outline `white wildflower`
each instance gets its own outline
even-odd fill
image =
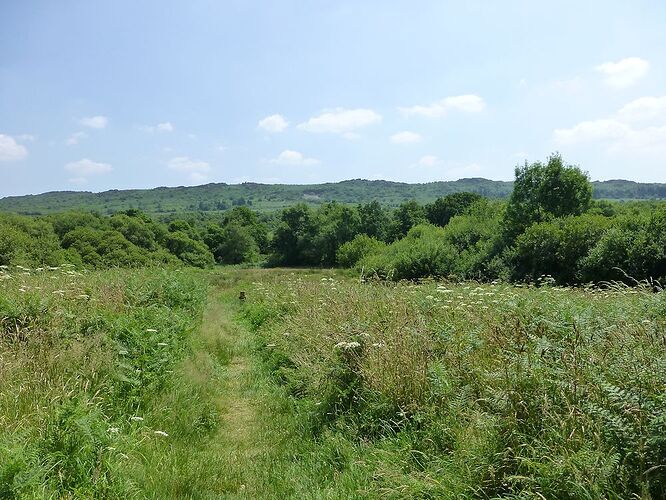
[[[144,421],[144,418],[139,416],[133,416],[129,418],[131,419],[129,420],[136,421]]]
[[[168,437],[169,436],[168,433],[165,432],[160,430],[156,430],[155,432],[154,430],[154,434],[159,435],[164,437]]]
[[[361,344],[355,341],[347,342],[338,342],[334,347],[337,349],[354,349],[360,347]]]

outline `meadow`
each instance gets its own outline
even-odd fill
[[[0,498],[663,498],[666,490],[666,336],[666,296],[651,283],[576,288],[558,287],[546,278],[539,286],[427,280],[420,282],[365,281],[347,271],[219,268],[211,271],[162,269],[82,271],[67,266],[49,269],[5,268],[0,274]]]

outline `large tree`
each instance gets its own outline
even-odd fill
[[[533,224],[569,215],[579,215],[588,210],[592,202],[592,186],[587,175],[579,167],[571,165],[565,165],[560,155],[556,153],[549,157],[547,163],[536,162],[516,168],[514,187],[507,206],[504,223],[504,229],[505,237],[511,242]]]
[[[442,227],[446,226],[452,217],[465,213],[476,202],[482,199],[482,196],[476,193],[468,192],[460,192],[450,194],[442,198],[439,198],[432,203],[425,206],[426,215],[429,222]]]

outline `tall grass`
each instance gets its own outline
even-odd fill
[[[205,295],[205,285],[190,271],[134,270],[116,270],[83,274],[67,267],[31,270],[17,267],[0,271],[0,498],[39,497],[118,497],[139,495],[142,487],[139,480],[142,458],[151,446],[164,447],[175,427],[166,416],[155,413],[155,403],[173,382],[173,370],[189,351],[189,333],[197,326]]]
[[[356,491],[391,497],[445,498],[466,497],[495,498],[666,498],[666,295],[649,287],[608,286],[603,288],[518,287],[500,284],[428,282],[420,284],[364,284],[329,274],[292,273],[256,274],[243,315],[260,339],[258,349],[273,375],[291,395],[304,436],[321,444],[320,451],[332,445],[346,450],[340,477],[364,470]]]

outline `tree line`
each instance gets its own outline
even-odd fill
[[[315,208],[301,202],[273,214],[259,214],[247,206],[237,206],[218,215],[197,214],[166,216],[157,220],[135,209],[120,211],[110,216],[76,211],[36,217],[0,214],[0,265],[18,264],[32,266],[69,264],[94,268],[184,264],[199,267],[221,264],[262,264],[272,266],[339,266],[387,279],[415,279],[427,277],[486,280],[501,279],[518,281],[548,279],[567,284],[606,280],[660,278],[666,277],[666,204],[658,202],[614,202],[593,200],[590,178],[576,166],[568,165],[556,154],[543,161],[516,167],[514,187],[508,200],[493,200],[471,192],[453,193],[425,205],[412,200],[402,202],[396,209],[388,209],[375,200],[353,206],[332,202]]]

